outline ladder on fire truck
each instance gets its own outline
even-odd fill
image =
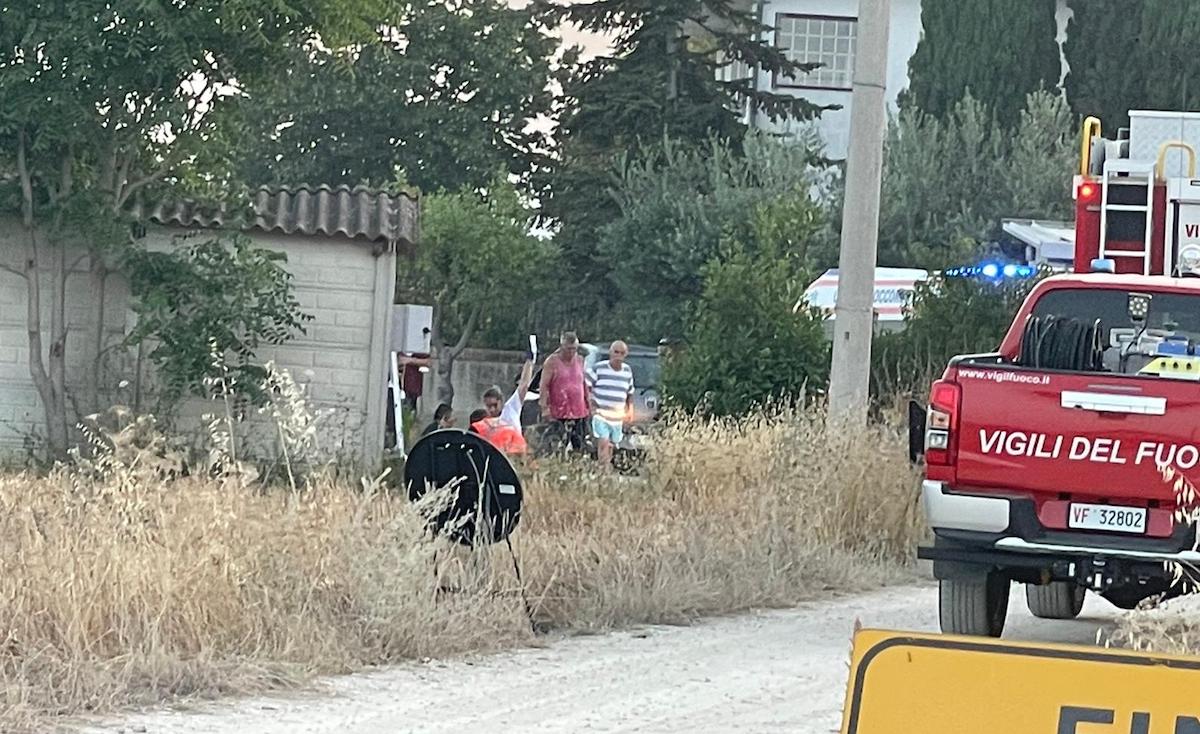
[[[1142,260],[1143,275],[1150,275],[1152,266],[1154,207],[1157,162],[1134,161],[1126,159],[1104,160],[1102,178],[1100,222],[1099,255],[1100,259],[1119,258],[1138,258]],[[1119,212],[1140,213],[1144,220],[1144,231],[1141,248],[1134,250],[1125,249],[1119,250],[1110,249],[1108,239],[1110,214]],[[1119,203],[1114,203],[1110,200],[1117,191],[1128,191],[1130,195],[1119,195],[1115,197]]]
[[[1168,140],[1159,146],[1157,158],[1152,161],[1105,157],[1102,166],[1098,256],[1102,259],[1126,258],[1140,260],[1142,275],[1170,275],[1174,258],[1180,209],[1186,199],[1196,202],[1196,195],[1185,193],[1200,188],[1200,181],[1196,181],[1196,152],[1194,147],[1180,140]],[[1129,239],[1121,238],[1121,247],[1110,247],[1111,217],[1113,215],[1138,214],[1143,222],[1139,248],[1129,250]],[[1167,179],[1165,166],[1167,153],[1173,149],[1181,150],[1188,157],[1188,170],[1186,179]],[[1089,117],[1084,123],[1083,174],[1087,173],[1093,139],[1100,136],[1099,120]],[[1157,216],[1164,220],[1160,259],[1163,272],[1154,272],[1155,253],[1154,228]],[[1156,189],[1159,185],[1168,188],[1165,200],[1166,212],[1156,212]]]

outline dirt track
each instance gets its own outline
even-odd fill
[[[299,733],[311,734],[486,731],[491,732],[837,732],[840,722],[851,635],[856,618],[865,626],[913,630],[936,629],[936,590],[928,586],[894,588],[844,600],[809,604],[796,609],[717,620],[690,627],[659,627],[555,642],[544,648],[453,662],[414,664],[368,674],[331,679],[322,683],[325,693],[229,702],[187,712],[155,712],[86,731],[94,734],[133,731],[151,734],[193,734],[214,732]],[[1034,620],[1025,609],[1023,587],[1014,586],[1007,638],[1095,643],[1097,629],[1116,614],[1103,600],[1090,598],[1081,619],[1073,622]]]

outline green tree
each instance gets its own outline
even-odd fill
[[[1146,69],[1138,62],[1144,3],[1118,0],[1075,0],[1069,4],[1073,15],[1068,24],[1066,41],[1063,49],[1069,68],[1064,87],[1072,108],[1080,116],[1095,115],[1113,129],[1128,125],[1128,110],[1135,106],[1146,81]]]
[[[1027,95],[1038,90],[1057,88],[1061,72],[1061,60],[1056,38],[1055,0],[1025,0],[1015,3],[1008,0],[924,0],[921,7],[923,34],[909,65],[909,85],[904,102],[938,118],[947,117],[964,96],[969,94],[993,111],[1003,125],[1015,124]]]
[[[560,142],[561,161],[545,178],[542,215],[559,226],[558,237],[575,281],[610,305],[617,295],[606,279],[612,255],[598,256],[594,245],[601,228],[620,214],[611,194],[613,164],[623,155],[634,156],[643,143],[655,144],[666,137],[686,146],[707,147],[712,136],[737,144],[746,131],[741,112],[748,108],[769,119],[812,119],[821,109],[802,99],[757,88],[750,73],[728,81],[719,80],[717,70],[734,63],[770,74],[790,75],[813,67],[792,63],[781,51],[763,40],[763,25],[755,19],[752,4],[730,0],[675,0],[666,3],[643,0],[595,0],[570,3],[541,0],[536,3],[552,26],[568,22],[586,30],[608,34],[614,51],[579,65],[574,54],[565,60],[570,73],[563,86],[567,105],[555,134]]]
[[[1173,0],[1144,0],[1132,3],[1115,0],[1072,0],[1070,7],[1073,13],[1064,50],[1070,70],[1064,86],[1073,109],[1079,114],[1099,116],[1107,129],[1114,130],[1129,124],[1128,111],[1138,109],[1195,110],[1200,104],[1200,62],[1194,52],[1194,40],[1200,31],[1200,6]]]
[[[967,96],[942,120],[914,109],[903,110],[890,123],[885,145],[880,221],[879,262],[882,266],[938,268],[959,264],[978,254],[979,245],[997,234],[1002,218],[1072,218],[1070,187],[1078,153],[1074,119],[1062,96],[1040,91],[1029,96],[1015,124],[1007,129],[997,124],[986,106]]]
[[[229,113],[254,100],[276,65],[287,61],[286,51],[307,38],[341,46],[370,35],[391,14],[391,0],[226,0],[222,2],[148,2],[144,0],[76,0],[69,2],[6,3],[0,29],[0,170],[15,174],[0,199],[20,219],[25,247],[21,265],[7,270],[24,280],[27,290],[30,372],[45,411],[48,445],[52,455],[63,456],[68,444],[70,422],[66,372],[69,325],[66,306],[69,276],[76,262],[67,245],[80,244],[87,255],[88,293],[102,303],[107,272],[134,240],[127,211],[131,200],[161,184],[208,186],[229,178],[220,167],[238,134]],[[102,348],[100,318],[86,340],[87,362],[96,366]],[[94,369],[87,369],[87,405],[98,408]]]
[[[535,168],[547,166],[552,146],[543,126],[531,126],[529,121],[553,115],[550,60],[556,44],[530,10],[513,9],[500,0],[461,0],[457,2],[405,2],[402,15],[367,44],[330,48],[305,44],[292,49],[269,98],[252,109],[251,129],[267,130],[267,138],[249,137],[242,148],[244,178],[252,183],[390,183],[398,177],[426,191],[486,186],[498,168],[526,179]]]
[[[128,277],[133,300],[131,307],[138,317],[136,327],[127,335],[126,344],[135,347],[145,344],[151,348],[147,355],[168,392],[162,397],[169,403],[187,392],[205,396],[205,381],[223,375],[253,399],[261,399],[261,386],[268,373],[253,360],[261,343],[281,344],[303,328],[303,323],[313,317],[303,313],[291,290],[291,275],[281,267],[284,254],[251,245],[247,237],[237,236],[229,246],[219,240],[206,240],[181,251],[155,252],[137,249],[128,254],[122,268]],[[215,354],[228,356],[223,362],[224,371],[213,364]],[[141,402],[140,390],[134,399]]]
[[[813,314],[791,311],[808,280],[803,268],[779,252],[764,252],[754,255],[736,247],[705,267],[703,292],[692,313],[686,337],[687,346],[680,356],[665,365],[663,390],[671,402],[686,410],[700,409],[716,415],[737,415],[774,400],[799,398],[823,389],[828,373],[828,349],[820,322]]]
[[[1015,314],[1034,285],[1048,273],[1044,272],[1035,278],[994,282],[973,278],[936,276],[916,286],[903,332],[882,335],[876,339],[872,352],[872,387],[878,398],[898,394],[920,394],[944,370],[950,358],[958,354],[986,353],[997,349]]]
[[[499,324],[511,325],[523,314],[522,307],[547,286],[556,266],[557,249],[550,243],[529,233],[533,213],[523,205],[516,188],[501,177],[482,196],[474,190],[437,193],[423,199],[422,239],[412,263],[401,263],[398,286],[401,297],[421,299],[434,305],[433,345],[439,346],[440,402],[452,403],[453,389],[450,379],[454,362],[477,333]]]
[[[761,135],[749,135],[740,148],[714,137],[703,149],[668,140],[624,159],[619,167],[614,195],[621,215],[602,229],[596,251],[611,264],[611,277],[620,303],[615,320],[634,339],[656,341],[665,335],[681,336],[688,306],[700,296],[704,286],[704,266],[719,255],[724,238],[738,240],[752,257],[771,246],[804,260],[809,242],[823,225],[823,215],[810,196],[818,181],[820,154],[812,145],[786,143]]]

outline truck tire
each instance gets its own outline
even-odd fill
[[[1043,585],[1026,584],[1026,600],[1029,611],[1037,618],[1067,620],[1076,618],[1081,612],[1086,594],[1086,588],[1071,581],[1058,581]]]
[[[939,581],[939,606],[940,626],[943,633],[978,636],[1001,637],[1006,620],[1010,589],[1010,580],[996,571],[974,578],[952,578]]]

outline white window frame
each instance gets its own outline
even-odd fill
[[[814,89],[838,91],[851,91],[854,66],[857,49],[857,18],[851,16],[793,13],[778,13],[775,18],[775,45],[796,63],[826,63],[823,67],[791,77],[775,73],[773,83],[776,88]],[[818,34],[813,33],[813,24],[820,24]],[[796,42],[803,39],[803,47]],[[798,53],[798,46],[804,50]]]

